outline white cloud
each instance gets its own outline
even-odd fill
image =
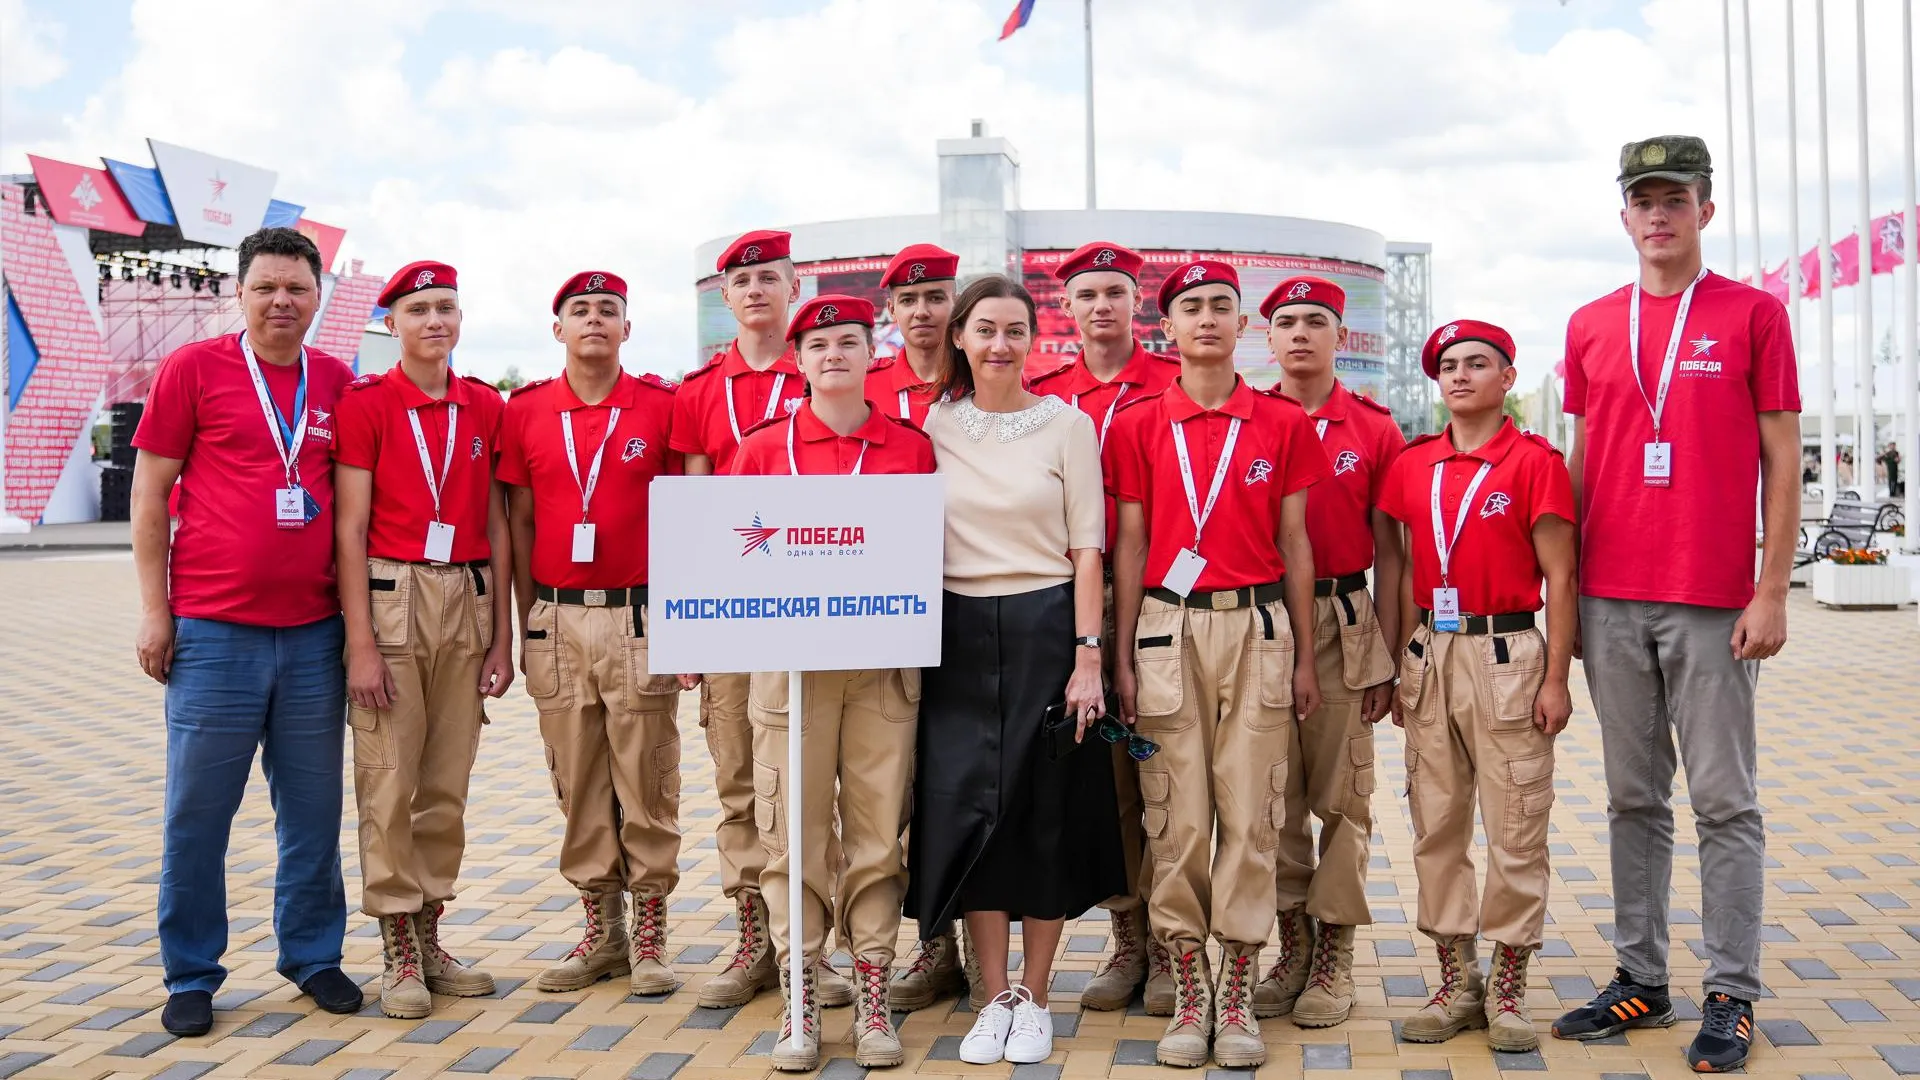
[[[61,53],[65,35],[63,26],[52,21],[36,17],[26,10],[25,0],[0,0],[0,89],[41,87],[66,73],[67,64]]]

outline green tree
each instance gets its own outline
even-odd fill
[[[493,384],[502,391],[512,391],[526,384],[526,380],[521,374],[517,365],[509,365],[503,376]]]

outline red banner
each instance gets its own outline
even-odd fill
[[[1832,248],[1832,284],[1836,287],[1844,287],[1858,284],[1861,272],[1860,239],[1857,233],[1837,241]]]
[[[1817,244],[1801,256],[1801,277],[1803,285],[1803,297],[1814,298],[1821,294],[1822,280],[1821,267],[1819,261],[1819,245]]]
[[[302,217],[295,226],[298,231],[313,241],[318,248],[323,271],[329,271],[338,252],[344,237],[345,229],[310,220]]]
[[[106,171],[44,158],[29,154],[28,158],[43,200],[57,223],[134,236],[143,236],[146,224],[137,218],[118,187]]]
[[[1906,231],[1902,213],[1889,213],[1873,220],[1871,227],[1871,274],[1888,274],[1905,261],[1906,241]]]
[[[1762,289],[1785,303],[1789,299],[1788,261],[1784,261],[1777,269],[1765,272],[1763,276]]]

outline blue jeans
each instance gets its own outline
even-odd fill
[[[272,628],[193,618],[176,618],[175,653],[165,693],[167,756],[158,933],[167,991],[217,991],[228,971],[219,961],[229,942],[225,863],[232,823],[249,780],[255,747],[259,748],[276,821],[277,855],[274,924],[279,950],[277,971],[296,984],[341,962],[346,910],[340,855],[345,698],[343,620],[338,615],[300,627]]]

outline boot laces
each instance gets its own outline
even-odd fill
[[[1519,950],[1500,944],[1496,957],[1493,989],[1499,1010],[1504,1013],[1519,1014],[1524,987],[1520,984],[1523,977],[1522,955]]]
[[[1453,997],[1459,990],[1464,974],[1461,964],[1461,957],[1459,947],[1449,944],[1439,944],[1436,949],[1440,965],[1441,975],[1441,986],[1428,1002],[1429,1006],[1445,1008],[1449,1006]]]
[[[1139,952],[1140,944],[1134,932],[1134,922],[1132,917],[1115,913],[1110,919],[1111,954],[1100,967],[1100,973],[1122,968],[1133,963]]]
[[[1181,955],[1173,961],[1175,978],[1177,982],[1177,996],[1178,1008],[1176,1021],[1178,1025],[1204,1026],[1205,1020],[1199,973],[1202,953],[1198,950]]]
[[[1328,991],[1332,990],[1337,968],[1337,938],[1331,927],[1323,925],[1315,940],[1309,980],[1309,984]]]
[[[1149,942],[1148,957],[1150,975],[1172,975],[1172,957],[1170,951],[1156,941]]]
[[[405,916],[390,917],[391,927],[389,933],[391,938],[395,973],[399,979],[420,978],[419,956]]]
[[[593,951],[597,946],[603,930],[603,915],[598,897],[581,897],[585,914],[585,930],[582,938],[570,952],[568,958],[584,957]]]
[[[907,975],[925,975],[937,966],[941,950],[939,938],[934,940],[918,942],[913,956],[907,968]]]
[[[1744,1014],[1744,1003],[1721,992],[1715,992],[1708,995],[1702,1023],[1702,1032],[1731,1042],[1740,1036],[1738,1032],[1739,1022]]]
[[[1278,981],[1284,980],[1298,960],[1299,915],[1293,911],[1279,913],[1277,920],[1280,954],[1267,973],[1266,978]]]
[[[1231,958],[1228,975],[1222,988],[1222,994],[1217,1005],[1222,1025],[1248,1027],[1247,1000],[1249,973],[1254,957],[1245,953]]]
[[[856,960],[856,976],[860,982],[859,992],[861,996],[862,1012],[861,1026],[864,1031],[885,1034],[891,1034],[891,1028],[887,1005],[886,985],[889,971],[885,966]]]
[[[420,943],[426,952],[428,959],[444,967],[457,965],[458,961],[441,946],[438,931],[438,924],[444,905],[436,903],[426,906],[421,913],[421,929],[423,933],[423,939]]]
[[[813,1002],[815,986],[812,977],[803,980],[801,991],[802,1014],[800,1021],[803,1034],[815,1035]],[[790,981],[782,980],[783,1011],[782,1038],[790,1038],[793,1033],[793,1023]]]
[[[664,904],[661,897],[648,897],[636,904],[633,943],[633,955],[635,959],[665,962]]]
[[[763,945],[763,931],[758,915],[758,910],[751,899],[743,896],[738,905],[739,943],[726,971],[751,968]]]

